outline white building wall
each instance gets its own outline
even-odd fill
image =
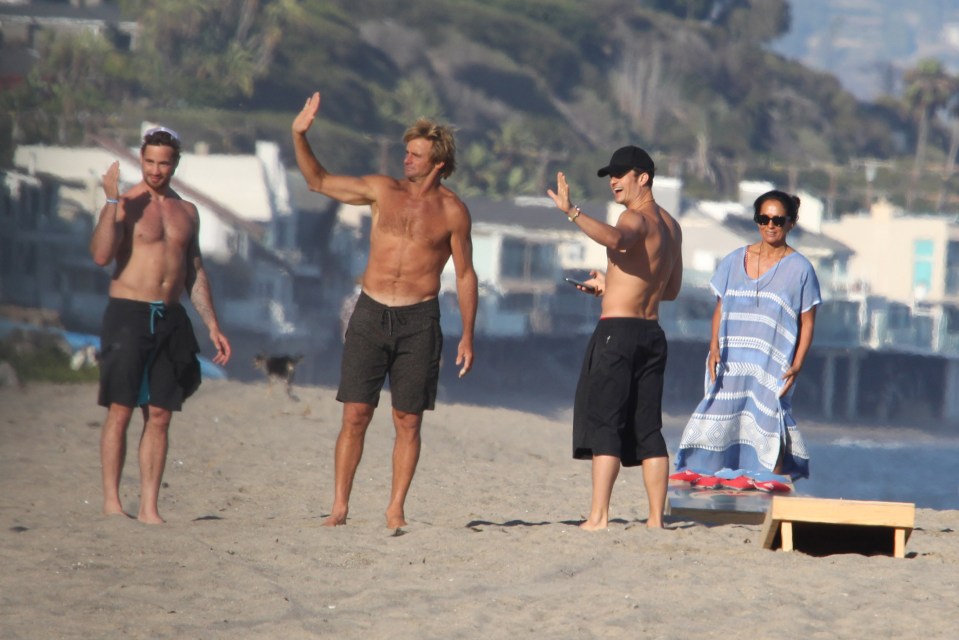
[[[246,247],[240,246],[237,232],[234,228],[226,224],[217,216],[202,206],[197,206],[200,219],[199,245],[201,253],[206,260],[214,260],[218,262],[226,262],[234,255],[242,252]]]
[[[852,282],[860,281],[868,285],[868,292],[907,304],[925,300],[934,302],[943,300],[945,296],[946,258],[947,246],[951,236],[953,241],[959,239],[959,227],[943,218],[901,215],[888,203],[877,203],[869,214],[846,215],[835,221],[823,221],[822,226],[824,234],[842,242],[854,250],[855,254],[850,260],[848,271]],[[932,267],[932,285],[928,291],[915,290],[914,284],[915,244],[917,240],[930,240],[933,244]]]
[[[493,236],[473,233],[473,263],[479,282],[493,282],[498,278],[501,249],[501,236]],[[446,270],[455,278],[455,273],[452,258],[446,264]]]
[[[800,198],[800,204],[798,226],[804,230],[815,233],[822,233],[822,226],[825,214],[825,206],[822,200],[805,191],[801,191],[797,194]]]
[[[183,153],[176,174],[176,179],[197,191],[205,194],[246,220],[264,223],[270,222],[273,216],[273,209],[270,199],[270,190],[263,167],[259,158],[253,155],[235,155]]]
[[[767,181],[741,181],[739,184],[739,203],[748,209],[750,217],[752,215],[754,202],[761,195],[771,190],[776,189],[776,185]]]
[[[663,176],[658,176],[654,178],[652,190],[654,198],[658,204],[673,216],[679,216],[682,202],[682,189],[683,183],[681,179],[673,177]]]

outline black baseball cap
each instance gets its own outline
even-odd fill
[[[603,177],[608,175],[619,176],[635,168],[640,173],[648,173],[651,179],[655,173],[655,165],[649,154],[643,148],[632,145],[615,150],[608,165],[598,170],[597,175]]]

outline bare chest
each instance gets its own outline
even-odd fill
[[[380,236],[386,236],[397,240],[428,244],[439,243],[449,237],[448,225],[441,209],[437,204],[430,201],[400,200],[392,206],[381,206],[374,216],[374,233]]]
[[[194,220],[181,207],[167,206],[150,204],[139,213],[132,216],[132,236],[135,245],[146,245],[161,244],[184,245],[193,237],[196,227]]]

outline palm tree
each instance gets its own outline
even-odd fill
[[[950,140],[949,149],[947,153],[945,169],[937,198],[936,207],[937,213],[942,211],[945,200],[947,187],[955,170],[956,157],[959,152],[959,78],[954,78],[954,92],[948,102],[946,111],[950,132]]]
[[[143,0],[126,0],[124,6],[139,19],[140,26],[138,57],[143,65],[142,75],[155,94],[175,101],[190,95],[197,104],[224,102],[231,98],[252,96],[256,81],[267,75],[285,28],[303,21],[304,9],[294,0],[170,0],[160,3]]]
[[[955,91],[956,80],[947,73],[939,61],[934,59],[924,59],[919,61],[915,67],[907,70],[903,76],[905,87],[903,102],[907,109],[916,117],[918,124],[915,158],[911,183],[906,197],[907,207],[911,206],[918,179],[924,163],[929,132],[930,121],[938,110],[945,106]]]

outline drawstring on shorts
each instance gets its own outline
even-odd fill
[[[150,399],[149,380],[149,371],[156,356],[156,348],[151,352],[143,373],[138,402],[140,406],[148,403]],[[150,331],[151,335],[156,335],[156,330],[155,326],[157,317],[163,319],[166,306],[163,301],[154,301],[149,303],[150,315]]]
[[[156,335],[155,324],[156,317],[163,318],[165,309],[165,302],[160,301],[149,302],[150,308],[150,330],[152,335]]]
[[[403,315],[397,314],[396,310],[388,307],[383,309],[381,325],[388,327],[388,333],[391,338],[394,334],[394,323],[401,325],[406,325],[406,319]]]

